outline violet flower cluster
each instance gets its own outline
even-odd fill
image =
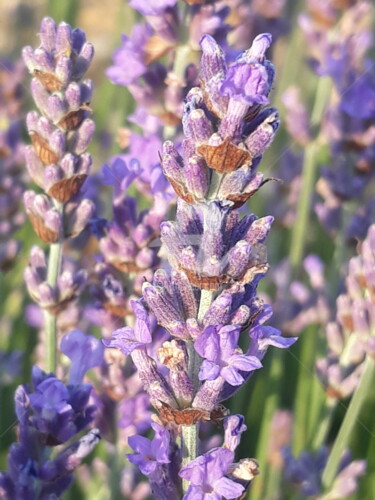
[[[358,256],[354,257],[349,261],[346,282],[346,291],[337,298],[337,307],[336,320],[328,323],[326,329],[328,348],[328,356],[317,361],[317,373],[329,397],[335,399],[342,399],[351,395],[356,388],[363,369],[366,356],[374,356],[375,349],[374,328],[375,299],[374,295],[375,285],[374,271],[375,267],[375,226],[371,225],[369,229],[366,239],[361,243]]]
[[[374,204],[371,196],[366,195],[368,185],[373,181],[375,153],[374,143],[375,119],[375,75],[371,63],[367,58],[367,54],[373,43],[371,14],[372,6],[367,0],[359,0],[347,9],[343,4],[340,10],[333,2],[327,2],[325,6],[320,2],[310,2],[310,15],[300,15],[300,24],[306,37],[311,52],[313,69],[321,77],[328,77],[332,81],[334,92],[324,116],[322,133],[329,144],[331,162],[321,169],[321,177],[316,185],[320,199],[315,205],[315,210],[321,222],[328,231],[335,234],[340,227],[344,227],[347,238],[364,239],[374,215]]]
[[[25,221],[25,214],[20,210],[19,201],[24,190],[25,177],[22,173],[22,164],[24,160],[24,147],[21,137],[20,116],[23,93],[21,84],[24,74],[24,68],[21,62],[12,63],[6,60],[0,62],[0,267],[1,271],[6,271],[11,267],[19,250],[19,244],[13,235]]]
[[[220,8],[215,5],[202,5],[204,2],[194,2],[198,5],[189,8],[185,5],[178,5],[176,0],[149,1],[135,0],[129,4],[145,17],[146,22],[135,25],[130,36],[122,35],[122,46],[116,50],[113,57],[115,63],[107,71],[107,75],[112,82],[128,88],[140,109],[146,109],[149,115],[157,117],[158,123],[170,126],[175,126],[179,124],[183,111],[182,102],[187,90],[194,84],[197,76],[195,67],[192,63],[196,63],[199,46],[199,41],[204,32],[223,38],[226,32],[224,21],[230,10],[225,6]],[[190,15],[187,38],[183,46],[179,39],[179,34],[182,24],[186,24],[186,16],[187,8]],[[174,62],[166,64],[161,61],[164,56]]]
[[[289,447],[285,447],[282,452],[284,460],[284,473],[287,480],[295,486],[296,490],[306,498],[312,498],[322,500],[327,500],[335,498],[347,498],[357,490],[357,484],[359,477],[365,473],[367,463],[363,460],[358,460],[352,461],[350,453],[346,452],[341,461],[337,475],[333,484],[329,491],[324,491],[321,480],[322,475],[328,459],[328,449],[323,447],[317,451],[315,455],[303,452],[296,458],[294,458]]]
[[[100,436],[98,429],[86,429],[93,420],[96,408],[89,402],[92,386],[82,381],[88,370],[103,363],[103,347],[100,341],[77,330],[71,332],[62,339],[61,349],[71,360],[69,379],[67,384],[51,373],[46,373],[35,366],[32,372],[32,386],[18,386],[15,395],[15,409],[18,422],[18,441],[10,447],[8,459],[8,472],[0,472],[0,498],[6,500],[36,500],[59,499],[64,491],[70,486],[73,478],[73,471],[98,443]]]
[[[162,223],[161,236],[172,271],[157,270],[152,281],[143,285],[144,303],[171,337],[158,351],[158,362],[151,352],[152,332],[149,313],[140,300],[132,303],[136,318],[135,326],[117,330],[105,345],[119,349],[125,355],[131,355],[151,402],[158,412],[158,424],[154,426],[155,436],[151,442],[140,436],[128,439],[136,454],[128,456],[149,478],[155,497],[168,499],[177,498],[181,487],[177,472],[182,479],[184,499],[203,498],[209,494],[216,498],[238,498],[257,472],[257,463],[249,459],[234,464],[234,450],[238,443],[213,449],[198,457],[197,428],[200,421],[225,421],[226,427],[243,417],[226,417],[227,412],[221,403],[228,398],[259,368],[269,345],[284,348],[295,342],[294,338],[284,339],[278,330],[263,325],[272,312],[256,295],[257,284],[268,268],[264,242],[272,222],[272,217],[258,218],[252,214],[241,217],[239,209],[265,182],[257,167],[264,151],[272,141],[279,122],[276,109],[266,107],[274,75],[274,68],[264,55],[271,42],[270,34],[262,34],[255,39],[251,48],[243,53],[235,62],[227,66],[223,51],[211,36],[206,35],[201,39],[202,56],[200,68],[201,86],[192,88],[186,99],[183,117],[184,139],[179,149],[170,141],[164,142],[162,159],[163,171],[179,197],[175,222]],[[239,339],[249,327],[249,346],[243,351],[238,345]],[[232,434],[238,436],[245,428],[240,425]],[[183,440],[180,449],[175,445],[178,435]]]
[[[94,213],[94,205],[91,200],[80,197],[80,192],[89,172],[92,161],[91,155],[85,152],[93,136],[95,123],[89,118],[90,112],[89,104],[92,92],[91,80],[83,79],[93,56],[93,46],[86,40],[84,32],[63,22],[57,26],[51,18],[43,18],[40,30],[41,45],[35,50],[30,47],[23,48],[23,58],[32,76],[31,91],[39,112],[33,111],[27,114],[27,127],[32,145],[26,147],[26,165],[32,179],[45,193],[40,195],[29,189],[23,194],[26,211],[37,235],[45,242],[51,245],[50,258],[46,259],[41,248],[33,246],[29,264],[25,272],[25,280],[30,294],[36,303],[51,316],[56,316],[76,299],[86,280],[86,271],[76,270],[68,262],[62,263],[62,248],[65,240],[79,235]]]

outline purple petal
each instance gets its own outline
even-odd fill
[[[246,372],[258,369],[262,367],[262,364],[258,358],[254,356],[248,356],[241,354],[233,354],[227,361],[228,365],[229,365],[237,369],[237,370],[246,371]]]
[[[223,477],[216,481],[214,485],[215,491],[227,499],[233,499],[237,498],[242,494],[244,490],[243,486],[226,477]]]
[[[237,371],[234,367],[228,366],[221,370],[221,375],[224,379],[228,383],[233,386],[237,386],[241,385],[244,381],[244,379]]]
[[[201,365],[199,373],[199,380],[214,380],[219,376],[220,372],[220,367],[216,364],[210,361],[206,360],[204,360]]]
[[[216,327],[212,326],[208,326],[201,334],[196,341],[194,346],[196,351],[204,358],[215,362],[220,356],[220,345],[219,336],[217,333]]]
[[[94,337],[86,334],[79,330],[73,330],[62,338],[60,346],[61,351],[71,359],[69,384],[79,384],[81,383],[86,372],[93,367],[102,365],[104,360],[104,349],[102,343]]]
[[[102,341],[106,347],[116,348],[120,350],[123,354],[128,355],[135,349],[145,346],[144,342],[139,340],[136,336],[133,328],[129,327],[125,327],[120,329],[119,329],[112,333],[112,339],[105,339]]]

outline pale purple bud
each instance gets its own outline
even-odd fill
[[[197,145],[201,144],[208,141],[213,132],[211,122],[208,118],[205,113],[202,109],[194,109],[187,115],[188,126],[191,133],[192,137]]]
[[[235,278],[240,278],[245,272],[249,266],[252,258],[252,248],[250,244],[244,240],[240,240],[228,253],[228,266],[226,270],[226,273]]]
[[[87,71],[88,67],[89,67],[94,55],[94,48],[92,44],[87,41],[83,46],[74,66],[73,74],[72,76],[76,79],[81,78],[83,74]]]
[[[196,200],[203,200],[208,190],[209,183],[208,178],[209,173],[205,162],[203,158],[198,156],[194,156],[189,158],[186,165],[184,170],[184,174],[186,179],[186,185],[189,192],[193,195]]]
[[[224,447],[229,449],[234,452],[238,446],[240,442],[242,433],[247,430],[247,426],[244,424],[245,420],[243,416],[238,414],[234,414],[224,419]]]
[[[57,26],[56,43],[56,50],[57,54],[64,54],[62,53],[70,54],[71,50],[71,38],[72,30],[70,26],[66,22],[62,22]]]
[[[58,79],[61,83],[61,87],[66,87],[71,79],[72,77],[72,62],[69,56],[61,55],[58,58],[56,63],[55,74]]]
[[[88,199],[84,199],[78,204],[72,204],[71,206],[67,206],[65,221],[65,232],[66,236],[74,237],[81,233],[85,228],[92,217],[95,211],[95,206],[93,202]]]
[[[84,153],[92,139],[95,129],[95,124],[93,120],[89,119],[85,119],[80,126],[77,131],[75,131],[71,141],[70,147],[72,152],[78,155]]]
[[[208,81],[214,78],[220,77],[220,76],[225,74],[226,69],[225,56],[223,51],[217,43],[214,38],[209,35],[204,35],[201,40],[200,43],[202,50],[201,65],[200,63],[201,76],[204,81]]]
[[[51,52],[55,49],[56,39],[56,33],[57,29],[56,24],[52,18],[46,17],[41,21],[40,31],[39,33],[41,41],[41,44],[47,52]]]
[[[263,122],[257,127],[255,131],[251,133],[245,141],[246,146],[253,159],[263,154],[264,152],[269,146],[273,140],[276,132],[279,126],[280,122],[277,110],[273,110],[273,112],[267,116]]]
[[[67,102],[70,109],[75,110],[79,108],[82,102],[81,97],[81,89],[77,82],[73,82],[68,85],[68,86],[65,92],[65,97]]]

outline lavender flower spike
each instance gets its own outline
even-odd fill
[[[171,449],[167,458],[178,468],[181,459],[180,475],[184,500],[203,499],[239,498],[258,471],[258,463],[248,458],[234,464],[234,453],[245,427],[242,416],[226,418],[224,444],[198,457],[199,426],[201,421],[221,423],[227,416],[229,411],[221,404],[262,366],[261,360],[270,345],[286,348],[297,339],[284,339],[278,330],[261,324],[272,315],[270,309],[256,296],[258,283],[268,269],[265,241],[274,217],[257,218],[254,214],[242,215],[238,210],[264,183],[263,176],[257,170],[263,154],[272,141],[279,123],[277,110],[260,107],[267,104],[275,70],[265,56],[271,41],[271,35],[263,34],[255,39],[251,48],[240,55],[236,61],[227,66],[224,51],[210,35],[204,35],[201,41],[202,53],[200,72],[200,87],[193,87],[186,97],[182,122],[185,137],[180,148],[167,140],[163,147],[162,164],[165,175],[178,196],[176,220],[161,223],[161,237],[172,271],[156,271],[153,282],[143,284],[143,298],[158,322],[171,336],[158,351],[161,367],[152,356],[150,319],[145,318],[145,310],[136,311],[137,319],[134,329],[126,327],[116,332],[108,345],[131,354],[144,385],[158,414],[157,420],[170,432],[171,441],[180,438],[177,455]],[[139,452],[136,459],[146,472],[157,468],[157,456],[148,443],[138,437],[134,442]],[[239,346],[241,335],[249,328],[250,343],[246,353]],[[164,498],[159,480],[159,489],[154,491],[156,498]],[[182,488],[176,474],[173,480],[175,488]]]
[[[32,191],[27,191],[24,195],[26,210],[37,236],[50,245],[50,256],[46,263],[45,284],[38,283],[39,270],[29,266],[26,272],[26,280],[31,294],[44,310],[47,345],[47,370],[54,372],[56,366],[57,322],[56,315],[67,307],[73,296],[77,297],[80,284],[76,284],[71,276],[62,274],[62,254],[65,239],[77,236],[84,230],[94,212],[94,205],[92,200],[79,198],[80,191],[88,175],[92,162],[91,155],[85,152],[93,136],[95,126],[90,117],[91,111],[89,107],[92,91],[92,81],[83,78],[91,62],[94,52],[92,44],[86,41],[85,33],[78,29],[73,29],[64,22],[56,25],[53,19],[47,17],[42,20],[40,28],[40,46],[35,50],[29,46],[25,47],[22,52],[24,61],[32,77],[31,92],[39,112],[33,111],[27,115],[26,123],[31,143],[26,149],[26,165],[32,179],[46,194],[36,194]],[[59,297],[56,291],[57,286],[71,289],[68,297]]]

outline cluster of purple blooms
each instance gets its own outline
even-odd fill
[[[25,47],[22,58],[32,76],[31,89],[38,111],[28,113],[26,123],[31,145],[24,147],[25,164],[32,180],[43,193],[24,192],[25,210],[37,235],[49,246],[49,257],[39,246],[32,247],[24,278],[30,295],[44,314],[44,334],[48,344],[46,371],[33,367],[30,385],[18,387],[15,397],[19,441],[10,448],[7,472],[0,472],[0,499],[47,500],[59,499],[73,481],[73,471],[104,436],[107,457],[116,461],[120,452],[131,464],[114,470],[99,457],[82,471],[100,469],[112,485],[119,480],[122,494],[132,500],[145,500],[151,493],[158,500],[243,499],[260,468],[256,459],[236,457],[242,434],[247,430],[242,414],[230,414],[224,404],[260,368],[269,346],[287,349],[298,337],[284,337],[278,329],[264,324],[272,317],[272,308],[258,295],[257,287],[269,268],[265,242],[274,219],[245,213],[246,204],[269,179],[257,169],[279,126],[278,111],[268,105],[276,70],[266,56],[272,40],[287,28],[281,16],[285,1],[186,0],[182,9],[176,0],[133,0],[128,4],[145,17],[122,42],[107,73],[112,82],[127,87],[138,106],[128,120],[142,129],[142,134],[120,130],[120,142],[129,152],[110,158],[98,178],[113,190],[111,220],[100,219],[88,177],[93,158],[86,151],[95,131],[90,108],[92,82],[84,77],[95,52],[82,31],[48,18],[42,19],[39,48]],[[334,160],[332,170],[324,169],[317,187],[325,202],[316,205],[316,213],[328,228],[339,228],[343,201],[360,197],[373,173],[374,83],[364,55],[372,39],[367,27],[357,30],[350,17],[362,22],[368,14],[368,1],[355,1],[338,43],[329,35],[341,7],[312,0],[309,4],[310,17],[301,16],[301,25],[314,50],[312,66],[319,75],[329,75],[342,98],[331,101],[323,126]],[[372,225],[355,258],[350,261],[345,293],[337,299],[337,317],[327,325],[328,355],[317,362],[317,371],[330,403],[351,395],[359,383],[367,358],[373,357],[375,234]],[[352,461],[347,451],[342,457],[329,491],[322,478],[330,455],[321,442],[313,454],[304,451],[295,459],[289,447],[292,420],[281,412],[274,419],[283,429],[270,445],[269,458],[304,497],[341,498],[354,492],[366,466],[364,461]],[[290,269],[278,268],[272,277],[278,288],[273,321],[291,336],[314,323],[325,325],[331,317],[322,261],[312,254],[303,261],[311,289],[296,279],[289,288]],[[14,120],[19,112],[18,68],[10,67],[18,76],[10,80],[5,109],[7,130],[0,132],[1,181],[6,189],[4,207],[16,202],[24,188],[14,182],[23,149]],[[290,88],[282,99],[288,110],[287,129],[303,148],[312,141],[308,117],[297,88]],[[18,251],[10,236],[22,221],[16,208],[0,233],[0,268],[8,268]],[[100,254],[78,262],[68,245],[83,247],[95,235]],[[372,207],[371,202],[354,214],[361,230],[350,234],[364,239]],[[103,342],[75,328],[80,324],[100,326]],[[224,437],[205,438],[209,423],[223,428]],[[293,205],[279,210],[287,224],[293,223]],[[0,354],[0,377],[14,359]],[[343,151],[351,150],[354,167],[349,173]],[[87,371],[95,367],[93,386],[83,381]],[[90,303],[75,308],[85,289]],[[297,200],[300,183],[297,174],[291,187]],[[70,358],[68,371],[65,358],[56,362],[56,351]],[[181,30],[187,11],[191,17],[188,28]],[[176,201],[175,220],[166,221],[172,209]],[[361,95],[366,95],[368,106],[363,107]],[[149,486],[140,478],[147,475]],[[184,45],[179,39],[184,30]]]
[[[172,271],[157,270],[152,281],[143,285],[144,301],[159,323],[172,337],[158,351],[158,361],[149,350],[152,339],[149,314],[140,300],[132,303],[136,318],[135,326],[118,329],[106,344],[119,349],[126,355],[131,355],[140,377],[153,405],[159,413],[159,424],[152,424],[156,435],[151,442],[139,435],[128,439],[136,454],[127,456],[148,476],[156,498],[175,499],[181,486],[177,475],[186,483],[183,496],[187,499],[209,494],[227,498],[238,498],[257,471],[254,460],[234,463],[234,446],[217,447],[200,456],[187,454],[187,435],[203,420],[224,419],[225,427],[242,418],[238,416],[226,417],[226,412],[221,403],[227,399],[258,369],[269,345],[285,348],[295,342],[294,338],[284,339],[278,330],[262,325],[271,316],[271,310],[256,297],[256,287],[268,268],[264,243],[272,222],[272,216],[259,219],[253,215],[241,217],[238,209],[258,190],[264,181],[257,167],[278,126],[277,112],[272,108],[260,108],[267,104],[274,74],[273,65],[264,57],[272,39],[268,33],[254,39],[252,47],[227,67],[223,51],[211,36],[205,35],[201,40],[202,53],[200,76],[201,86],[192,88],[186,97],[183,118],[184,139],[177,149],[170,140],[164,143],[162,159],[163,171],[178,195],[176,222],[164,222],[161,227],[161,239],[166,248]],[[248,328],[250,343],[244,352],[238,345],[240,334]],[[183,440],[180,450],[175,443],[178,436]],[[239,426],[237,433],[243,432],[244,426]],[[181,460],[183,466],[177,474]]]
[[[51,373],[46,373],[37,367],[32,368],[32,386],[19,386],[15,394],[15,409],[18,422],[18,442],[12,445],[9,452],[7,473],[0,472],[0,498],[26,500],[59,498],[72,482],[74,470],[98,443],[100,436],[98,429],[87,430],[88,425],[93,421],[96,408],[89,402],[92,386],[82,381],[88,370],[103,363],[103,354],[104,348],[98,340],[77,330],[71,332],[62,339],[61,350],[71,361],[68,383],[64,382]]]

